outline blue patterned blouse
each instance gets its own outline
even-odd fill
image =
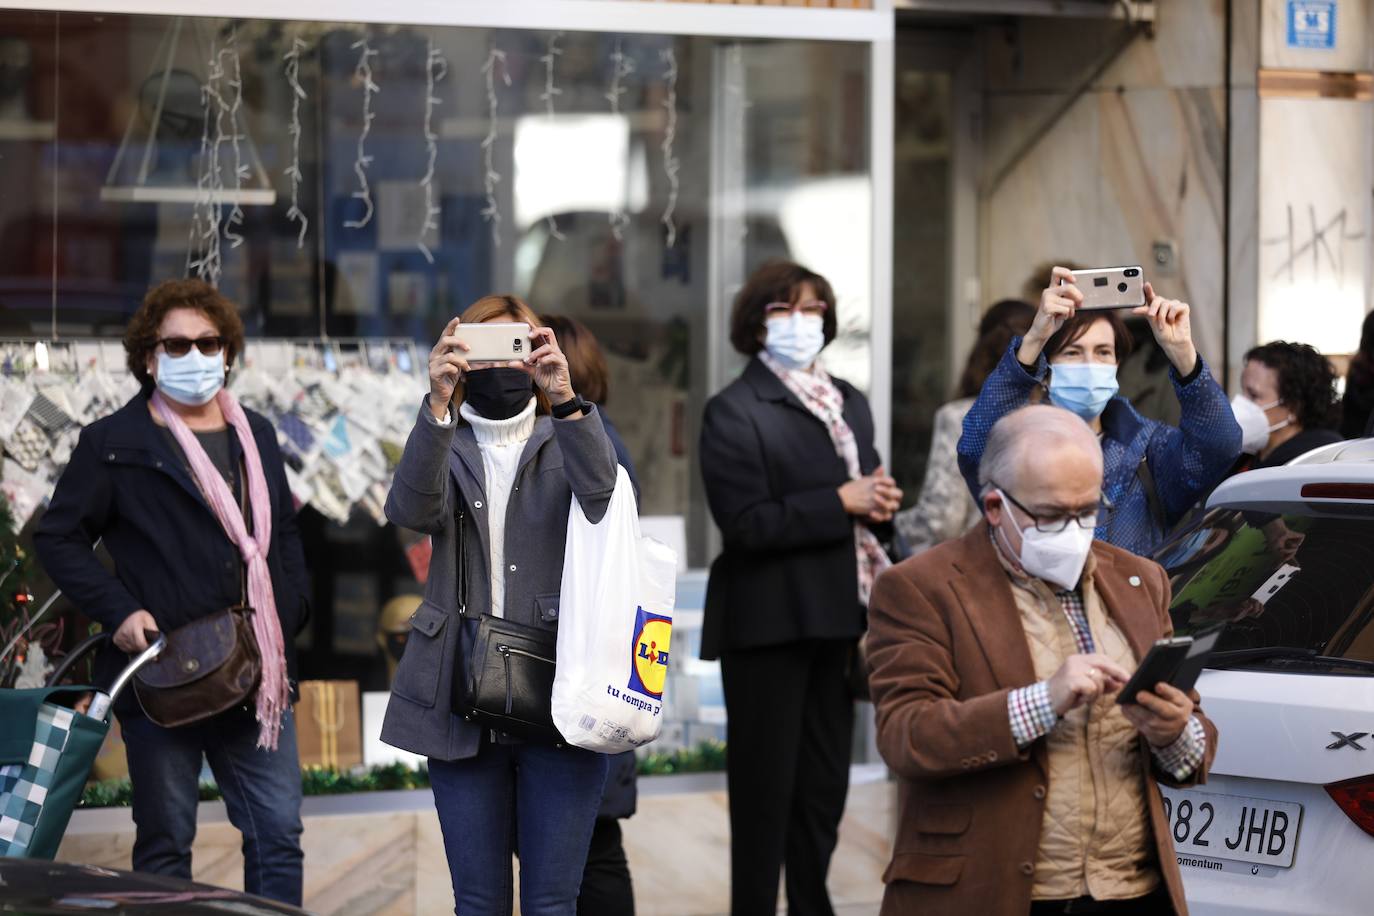
[[[1167,532],[1153,518],[1139,466],[1145,459],[1170,527],[1185,515],[1192,506],[1223,479],[1240,454],[1241,432],[1225,395],[1199,355],[1200,370],[1184,381],[1171,366],[1168,372],[1183,411],[1179,428],[1140,416],[1127,399],[1115,396],[1103,413],[1104,495],[1113,507],[1107,524],[1096,529],[1096,538],[1146,557],[1161,544]],[[966,415],[957,449],[960,469],[971,491],[978,497],[978,467],[992,427],[1002,416],[1028,403],[1031,393],[1044,382],[1049,366],[1042,353],[1032,374],[1015,358],[1022,339],[1015,338]]]

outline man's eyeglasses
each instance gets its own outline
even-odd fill
[[[820,300],[804,300],[794,304],[783,302],[776,302],[768,304],[765,308],[765,317],[772,317],[782,316],[794,312],[798,312],[804,315],[813,316],[824,316],[828,308],[827,304]]]
[[[1058,533],[1064,531],[1070,523],[1076,523],[1081,529],[1090,530],[1107,524],[1114,508],[1109,500],[1104,496],[1095,509],[1076,515],[1057,516],[1049,518],[1038,516],[1014,497],[1005,488],[997,487],[998,491],[1023,513],[1032,520],[1035,529],[1043,533]]]
[[[182,357],[189,353],[192,346],[196,347],[202,355],[211,356],[218,354],[225,345],[224,337],[217,336],[205,336],[194,339],[183,337],[169,337],[158,340],[157,344],[162,346],[165,352],[172,357]]]

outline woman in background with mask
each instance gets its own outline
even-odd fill
[[[1343,437],[1336,428],[1339,419],[1335,371],[1326,357],[1309,345],[1282,341],[1274,341],[1251,349],[1245,355],[1241,381],[1242,392],[1233,399],[1232,406],[1243,433],[1242,449],[1245,454],[1237,471],[1281,466],[1313,449],[1341,441]]]
[[[390,522],[433,537],[433,551],[425,593],[393,681],[381,737],[387,744],[426,756],[458,914],[509,914],[512,910],[512,851],[520,854],[520,911],[543,916],[573,916],[607,770],[607,756],[559,743],[517,740],[466,721],[453,708],[454,685],[464,679],[480,614],[554,632],[557,628],[566,531],[573,498],[594,525],[605,515],[618,477],[615,455],[595,405],[573,390],[568,363],[555,335],[522,300],[508,294],[483,297],[445,327],[429,358],[429,389],[396,470],[385,508]],[[522,362],[468,365],[461,325],[487,322],[529,324],[532,352]],[[459,616],[460,590],[467,614]]]
[[[1141,416],[1126,399],[1117,395],[1116,366],[1129,350],[1131,339],[1119,314],[1110,310],[1077,312],[1083,298],[1071,271],[1056,266],[1029,332],[1013,342],[966,417],[958,447],[960,468],[972,492],[977,493],[977,468],[991,428],[1002,416],[1030,402],[1036,393],[1045,390],[1050,401],[1079,415],[1098,433],[1104,456],[1103,498],[1110,509],[1106,522],[1096,529],[1096,538],[1145,556],[1162,543],[1167,532],[1206,493],[1224,477],[1240,453],[1241,433],[1225,396],[1192,342],[1189,304],[1156,296],[1150,284],[1144,284],[1147,304],[1133,311],[1149,320],[1154,337],[1171,362],[1170,376],[1181,407],[1181,424],[1176,428]]]
[[[880,464],[868,400],[852,386],[825,373],[816,358],[836,334],[835,297],[826,279],[793,262],[772,262],[755,271],[736,296],[731,319],[731,343],[750,360],[739,377],[706,404],[699,456],[710,509],[723,537],[723,551],[710,568],[702,640],[702,658],[720,658],[727,714],[728,779],[731,832],[733,916],[776,913],[779,872],[785,865],[788,912],[795,914],[831,914],[826,877],[847,792],[854,705],[847,678],[866,619],[866,602],[875,577],[889,564],[875,530],[889,526],[902,493]]]
[[[114,636],[97,660],[97,682],[108,683],[131,655],[147,647],[147,631],[168,632],[251,599],[254,639],[261,657],[262,675],[252,703],[179,728],[164,728],[146,717],[130,689],[114,704],[126,744],[136,834],[132,854],[133,870],[190,879],[202,760],[208,760],[225,800],[229,820],[243,835],[245,891],[298,906],[302,902],[301,781],[291,703],[295,698],[295,637],[307,620],[309,581],[276,432],[265,418],[243,408],[225,386],[228,370],[244,346],[244,328],[233,304],[202,280],[170,280],[150,290],[124,333],[127,366],[143,387],[122,409],[84,428],[35,535],[35,546],[47,573],[80,610]],[[115,567],[108,571],[91,548],[101,540]]]

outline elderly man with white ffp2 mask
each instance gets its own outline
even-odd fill
[[[880,576],[870,603],[869,655],[880,751],[903,782],[897,837],[882,912],[998,916],[1074,912],[1125,914],[1187,913],[1159,787],[1201,783],[1215,754],[1216,730],[1197,708],[1198,698],[1161,683],[1120,705],[1116,696],[1153,642],[1171,633],[1168,578],[1159,565],[1092,538],[1102,503],[1102,451],[1085,422],[1058,406],[1031,406],[1012,412],[993,426],[978,470],[984,521],[964,536],[905,561]]]

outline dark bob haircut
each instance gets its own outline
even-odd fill
[[[148,291],[141,305],[128,324],[123,338],[127,367],[147,391],[154,385],[147,369],[147,362],[158,346],[161,325],[168,313],[177,309],[191,309],[202,313],[215,327],[225,342],[226,364],[231,369],[244,346],[244,327],[236,307],[214,287],[200,279],[175,279],[164,281]]]
[[[819,300],[827,305],[823,321],[824,340],[827,345],[834,340],[837,332],[836,303],[832,287],[825,278],[794,262],[780,260],[769,262],[757,269],[748,279],[735,297],[731,316],[730,337],[731,343],[738,352],[751,357],[762,350],[767,306],[776,302],[795,304],[803,284],[809,283],[814,289]]]
[[[1253,348],[1245,354],[1244,362],[1253,360],[1277,372],[1278,393],[1282,403],[1292,411],[1303,429],[1336,428],[1338,424],[1336,388],[1336,375],[1328,359],[1310,345],[1283,341],[1274,341]]]
[[[1100,321],[1108,323],[1112,329],[1117,362],[1121,363],[1134,349],[1134,340],[1118,310],[1077,311],[1047,342],[1043,351],[1047,360],[1052,361],[1063,350],[1083,337],[1092,326]]]

